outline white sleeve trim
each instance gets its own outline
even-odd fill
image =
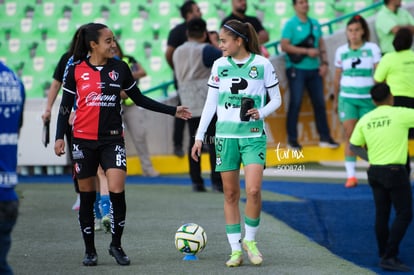
[[[62,90],[71,94],[75,94],[73,95],[77,94],[75,92],[64,87],[63,86]]]

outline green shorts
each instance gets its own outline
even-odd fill
[[[250,138],[215,138],[216,160],[216,171],[220,172],[236,170],[240,169],[241,162],[245,166],[251,164],[258,164],[265,165],[266,157],[266,149],[267,139],[265,134],[260,137]]]
[[[357,99],[353,98],[349,98],[339,97],[338,104],[338,108],[339,120],[342,122],[349,120],[357,120],[361,118],[362,116],[375,108],[375,106],[371,98]]]

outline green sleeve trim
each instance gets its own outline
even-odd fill
[[[346,156],[345,159],[345,161],[354,162],[356,162],[356,156]]]

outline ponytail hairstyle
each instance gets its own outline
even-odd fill
[[[362,39],[365,43],[366,42],[370,40],[370,32],[369,27],[366,21],[363,17],[359,15],[355,15],[347,22],[347,26],[351,25],[349,24],[359,23],[361,26],[364,32],[364,34],[362,35]]]
[[[74,53],[77,40],[80,32],[82,28],[84,28],[88,25],[92,24],[93,23],[89,23],[87,24],[81,25],[75,32],[73,36],[68,50],[69,56],[72,56]]]
[[[122,59],[124,57],[124,53],[121,46],[120,45],[118,41],[119,40],[115,40],[115,43],[118,50],[120,54],[119,58]]]
[[[100,35],[100,30],[105,28],[109,28],[105,25],[100,23],[89,23],[80,27],[78,36],[73,51],[73,57],[74,57],[73,61],[75,62],[82,59],[86,57],[91,50],[90,42],[95,41],[93,42],[98,43]]]
[[[256,32],[253,26],[249,23],[243,23],[237,20],[229,20],[224,24],[222,28],[226,33],[236,39],[240,37],[243,41],[245,47],[247,51],[256,54],[260,55],[261,53],[258,37]]]

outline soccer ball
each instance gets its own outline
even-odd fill
[[[207,236],[204,230],[200,225],[193,223],[184,224],[177,229],[175,236],[175,245],[178,251],[186,255],[194,255],[200,252],[205,248],[207,241]]]

